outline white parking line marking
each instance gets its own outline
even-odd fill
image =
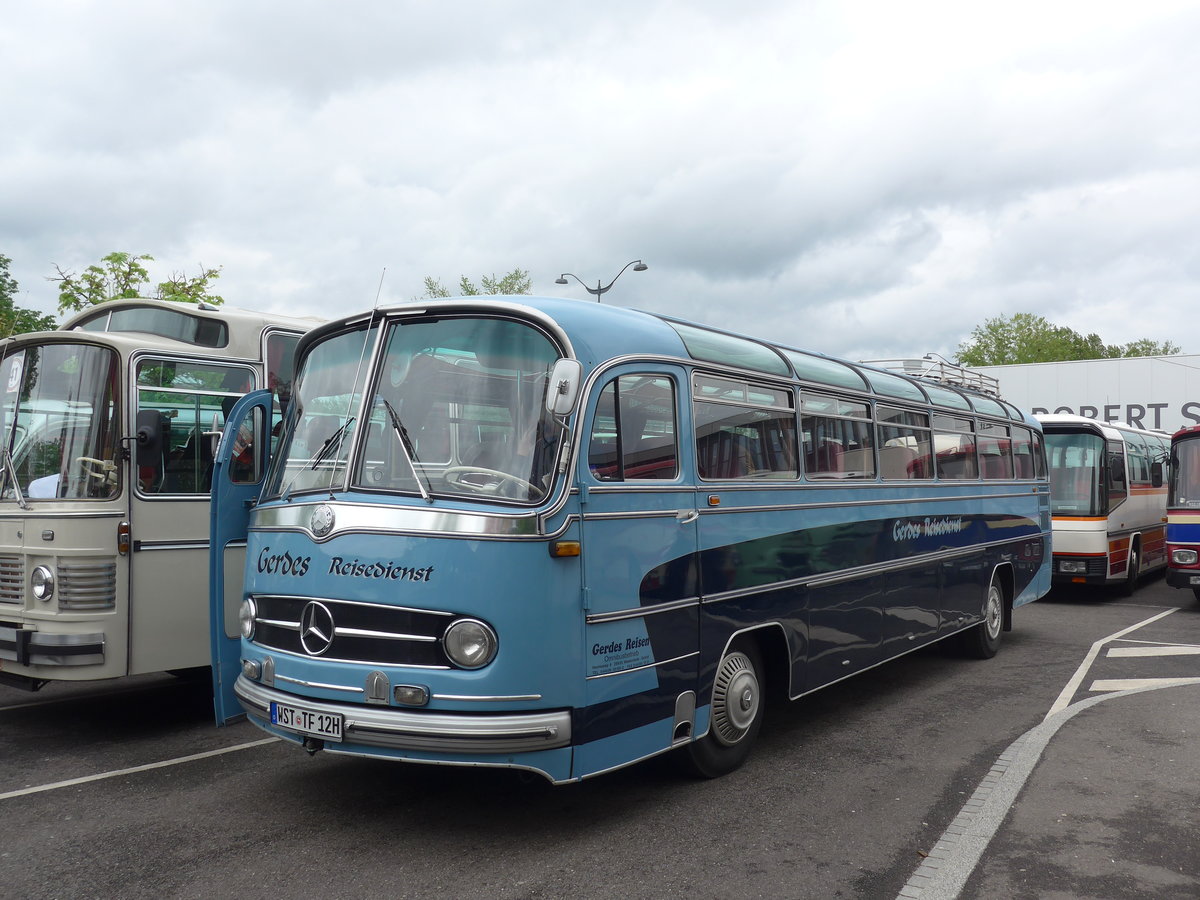
[[[1066,708],[1070,703],[1103,645],[1120,638],[1177,611],[1177,608],[1171,608],[1147,619],[1093,643],[1083,661],[1078,668],[1046,715],[1045,720]]]
[[[158,762],[42,785],[35,786],[0,794],[0,801],[13,798],[62,788],[181,764],[217,756],[276,742],[280,739],[272,737],[229,747]]]
[[[1200,647],[1180,645],[1162,645],[1164,646],[1125,647],[1118,647],[1110,648],[1106,655],[1111,658],[1122,657],[1149,657],[1183,655],[1200,655]]]
[[[1031,729],[1015,741],[1002,753],[953,821],[899,893],[896,900],[956,900],[992,839],[1004,821],[1050,740],[1063,725],[1078,713],[1099,703],[1136,694],[1143,691],[1163,688],[1166,684],[1156,684],[1152,687],[1099,695],[1080,700]]]
[[[1180,677],[1178,678],[1143,678],[1098,680],[1093,683],[1089,690],[1093,692],[1105,692],[1131,690],[1142,688],[1163,687],[1190,684],[1200,684],[1200,677]]]

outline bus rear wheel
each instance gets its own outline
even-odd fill
[[[1140,547],[1136,542],[1131,545],[1128,559],[1126,579],[1121,585],[1119,589],[1121,596],[1126,597],[1132,596],[1135,590],[1140,573]]]
[[[708,733],[686,747],[685,763],[693,775],[705,778],[719,777],[740,767],[748,756],[762,724],[765,699],[761,656],[756,645],[747,640],[731,646],[719,664],[714,682]]]
[[[962,633],[960,645],[965,656],[978,659],[989,659],[995,656],[1000,646],[1003,632],[1005,594],[998,575],[994,573],[988,587],[984,605],[982,622]]]

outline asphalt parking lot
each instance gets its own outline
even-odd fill
[[[82,685],[52,685],[36,695],[0,687],[0,886],[11,897],[220,897],[262,893],[340,897],[881,897],[1195,897],[1200,895],[1200,762],[1200,602],[1157,579],[1146,582],[1132,598],[1057,594],[1022,609],[997,658],[980,664],[925,650],[770,712],[758,746],[745,768],[712,783],[689,780],[664,757],[577,785],[556,787],[511,772],[432,768],[303,752],[244,724],[214,728],[207,685],[159,675]]]

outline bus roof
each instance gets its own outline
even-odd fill
[[[492,295],[402,303],[359,313],[326,323],[308,334],[297,349],[300,357],[312,341],[372,316],[392,313],[441,312],[507,312],[528,315],[544,324],[568,345],[569,351],[589,369],[615,358],[636,355],[686,359],[756,373],[768,378],[794,379],[831,390],[850,390],[866,395],[873,395],[886,402],[918,402],[1032,424],[1034,419],[1003,400],[983,393],[799,349],[673,317],[581,300],[521,295]]]
[[[191,354],[217,351],[222,358],[257,359],[261,354],[261,341],[264,330],[275,328],[304,333],[324,321],[315,317],[286,316],[222,306],[198,305],[167,301],[134,298],[109,301],[87,309],[68,318],[54,331],[31,333],[11,336],[4,342],[64,339],[64,332],[75,332],[125,350],[144,349]]]

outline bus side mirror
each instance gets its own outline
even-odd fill
[[[1155,462],[1151,464],[1151,479],[1153,487],[1161,487],[1164,482],[1163,466],[1162,462]]]
[[[562,358],[556,361],[550,373],[546,397],[546,410],[554,416],[566,416],[573,410],[578,396],[582,375],[582,364],[576,359]]]
[[[162,431],[161,422],[163,417],[158,410],[147,409],[138,411],[136,419],[136,458],[138,467],[156,467],[162,464]]]

